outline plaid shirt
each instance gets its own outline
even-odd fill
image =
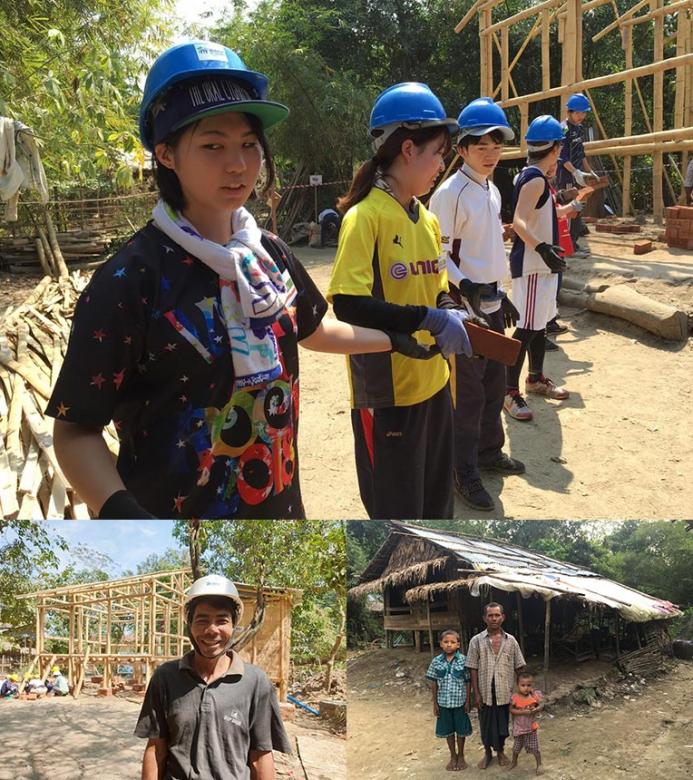
[[[465,665],[465,657],[458,649],[450,661],[447,661],[446,654],[442,653],[433,658],[426,673],[426,678],[436,682],[438,687],[437,696],[437,702],[440,707],[455,708],[464,706],[466,701],[466,683],[470,681],[470,674]]]
[[[484,704],[492,705],[492,683],[495,678],[496,703],[500,705],[509,704],[515,684],[515,670],[526,665],[525,659],[515,638],[501,629],[502,640],[498,655],[494,654],[491,641],[487,629],[471,638],[468,649],[466,664],[468,668],[478,670],[478,677],[479,689]]]

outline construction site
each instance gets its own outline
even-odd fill
[[[592,45],[622,49],[622,70],[583,78],[584,28],[608,0],[547,0],[505,17],[498,0],[475,0],[454,30],[462,36],[480,35],[480,94],[492,96],[507,112],[520,143],[506,147],[496,179],[506,201],[508,182],[526,154],[524,135],[531,117],[543,111],[561,117],[569,94],[582,91],[594,106],[585,149],[600,180],[583,192],[589,256],[570,257],[558,304],[570,331],[557,339],[560,350],[549,357],[552,376],[571,385],[571,400],[559,407],[549,402],[539,406],[534,423],[521,427],[505,423],[513,454],[528,462],[527,480],[506,485],[497,479],[497,512],[512,517],[600,517],[617,505],[624,516],[680,517],[693,496],[681,465],[693,456],[689,439],[683,435],[679,414],[687,402],[685,387],[693,364],[690,339],[693,274],[693,207],[685,205],[683,181],[693,143],[693,22],[689,1],[638,0],[592,36]],[[3,281],[0,297],[0,504],[3,516],[25,518],[88,518],[91,512],[65,478],[52,446],[52,421],[43,412],[65,356],[74,307],[91,274],[150,209],[157,196],[150,188],[140,194],[18,201],[16,222],[0,226],[0,265]],[[356,517],[362,514],[351,457],[345,366],[339,356],[302,352],[302,465],[308,517]],[[260,220],[288,241],[324,293],[335,250],[310,248],[299,240],[319,205],[343,191],[347,182],[306,183],[307,170],[299,168],[268,199],[253,206]],[[541,73],[534,92],[518,93],[513,75],[530,58]],[[616,93],[625,106],[618,129],[611,109],[608,129],[602,115]],[[113,455],[119,450],[118,432],[112,422],[102,432]],[[644,30],[652,44],[644,65],[642,48],[634,49],[635,33]],[[328,471],[338,489],[326,493],[312,476]],[[642,193],[643,169],[651,173],[648,193]],[[639,390],[644,386],[651,390],[645,406]],[[27,131],[17,124],[17,145]],[[666,477],[667,491],[663,496],[657,489]],[[448,174],[460,163],[450,156]]]
[[[72,778],[97,774],[114,780],[138,775],[145,744],[132,735],[150,677],[161,663],[182,657],[191,647],[184,621],[184,596],[192,581],[190,570],[178,570],[44,590],[21,595],[35,608],[34,646],[22,654],[23,666],[13,666],[21,679],[18,698],[0,699],[5,743],[12,759],[0,769],[0,778]],[[279,776],[315,780],[345,777],[342,709],[318,691],[304,693],[292,679],[291,654],[291,620],[293,608],[301,602],[301,590],[255,586],[236,583],[246,615],[234,634],[241,658],[263,669],[277,689],[282,716],[292,741],[293,755],[275,754]],[[56,667],[63,672],[71,688],[68,696],[57,698],[25,690],[28,679],[48,680]],[[313,704],[312,713],[289,702],[290,690]],[[51,732],[50,744],[31,744],[30,734],[45,730]],[[264,608],[259,626],[251,627],[259,597]]]

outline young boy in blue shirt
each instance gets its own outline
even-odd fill
[[[433,711],[437,719],[435,733],[437,738],[446,738],[450,754],[450,760],[446,767],[447,771],[461,771],[467,767],[464,757],[465,738],[472,734],[472,726],[468,715],[470,703],[470,674],[465,665],[465,657],[460,651],[460,636],[457,631],[449,629],[440,633],[439,642],[442,652],[433,658],[426,673],[426,678],[432,681]]]

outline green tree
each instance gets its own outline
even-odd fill
[[[107,0],[17,0],[0,6],[0,115],[13,117],[32,127],[41,144],[41,152],[49,183],[55,186],[93,185],[103,183],[125,188],[132,183],[131,165],[123,155],[136,152],[143,159],[137,136],[137,112],[141,96],[140,83],[150,61],[165,47],[171,28],[165,14],[172,9],[171,0],[121,0],[115,4]]]

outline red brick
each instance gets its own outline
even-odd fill
[[[689,219],[687,220],[693,219],[693,206],[678,206],[677,209],[677,215],[679,219]]]
[[[693,250],[693,239],[689,238],[686,243],[686,248],[690,250]]]
[[[666,234],[666,241],[668,242],[672,240],[676,240],[679,238],[678,229],[672,228],[667,227]]]
[[[110,688],[99,688],[97,692],[97,697],[109,697],[113,695],[112,689]]]
[[[634,243],[633,250],[635,255],[640,255],[645,254],[653,250],[653,246],[652,241],[637,241]]]
[[[582,221],[586,224],[595,224],[598,222],[598,218],[586,216],[582,218]]]
[[[665,210],[666,219],[668,220],[671,218],[675,219],[678,218],[678,207],[667,207]]]

